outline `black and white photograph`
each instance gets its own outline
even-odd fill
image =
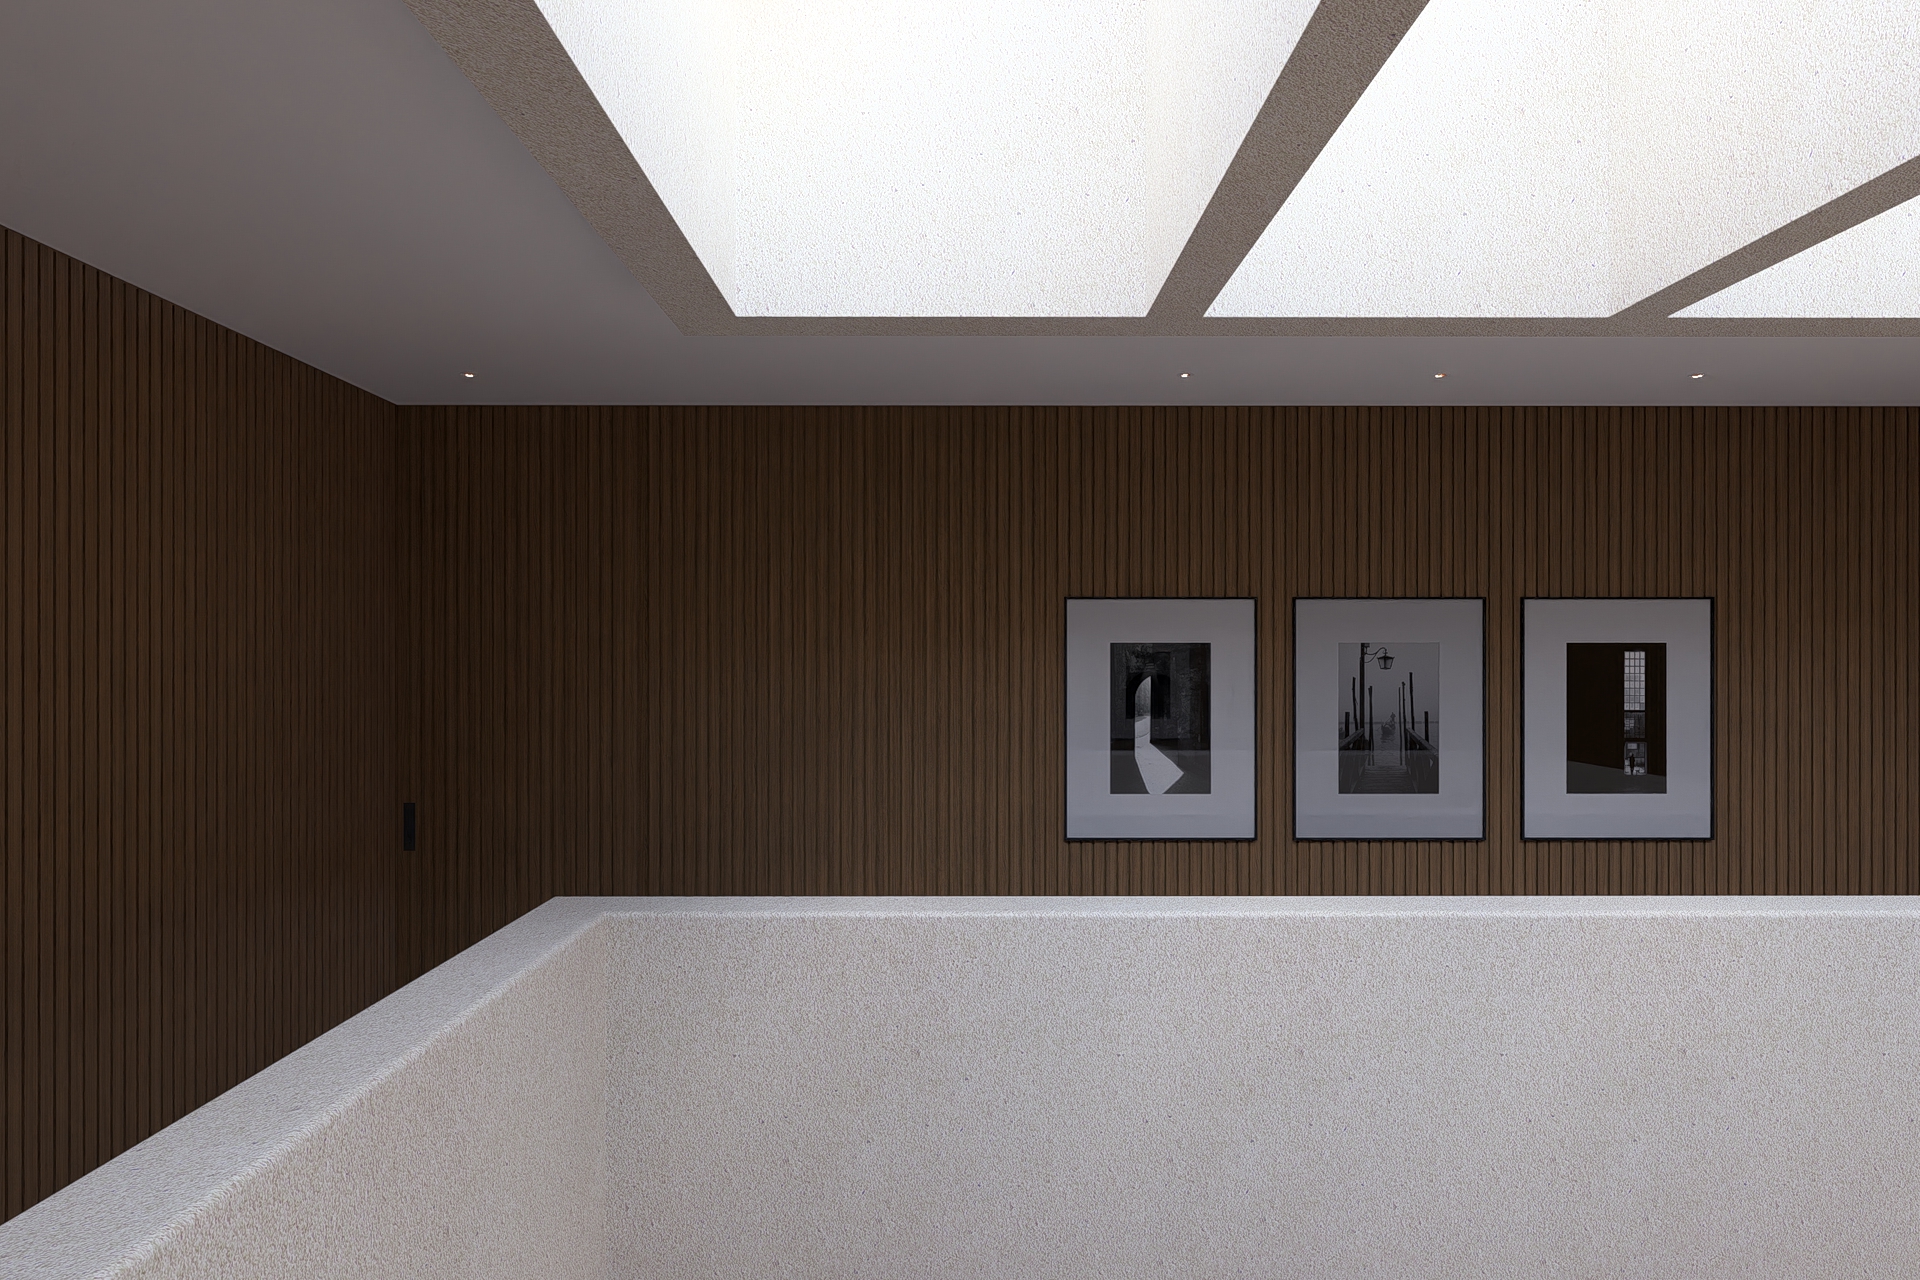
[[[1298,839],[1484,839],[1484,601],[1479,599],[1318,599],[1295,600],[1295,834]]]
[[[1713,828],[1713,600],[1706,598],[1608,598],[1604,599],[1529,599],[1523,602],[1523,835],[1529,839],[1709,839]]]
[[[1111,759],[1111,794],[1208,794],[1211,790],[1210,733],[1211,691],[1211,645],[1204,643],[1119,643],[1112,644]]]
[[[1586,794],[1613,793],[1665,794],[1666,788],[1666,645],[1644,641],[1624,644],[1570,643],[1567,647],[1567,792]]]
[[[1251,599],[1071,599],[1066,602],[1067,830],[1068,839],[1139,840],[1253,839],[1256,832],[1254,702],[1255,605]]]
[[[1340,667],[1347,680],[1346,705],[1341,709],[1339,790],[1343,794],[1438,794],[1440,782],[1438,745],[1441,728],[1439,701],[1440,644],[1434,642],[1341,643]]]

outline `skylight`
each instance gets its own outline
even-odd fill
[[[1313,0],[788,0],[540,0],[541,10],[737,315],[750,316],[1144,316],[1316,7]]]
[[[1726,0],[1688,5],[1658,0],[1432,0],[1211,308],[1213,317],[1593,317],[1613,314],[1920,153],[1920,112],[1914,109],[1920,57],[1913,6],[1881,0]]]
[[[1920,197],[1885,212],[1746,279],[1676,314],[1688,318],[1814,317],[1823,318],[1920,318]]]

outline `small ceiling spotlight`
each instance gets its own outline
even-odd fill
[[[1442,371],[1433,375],[1434,379],[1444,379],[1448,375]]]
[[[1694,373],[1689,376],[1693,380],[1700,380],[1707,376],[1703,373]]]
[[[462,376],[465,378],[472,379],[476,377],[475,372],[464,372]]]
[[[1191,376],[1189,372],[1181,372],[1178,376],[1182,379],[1187,379]]]

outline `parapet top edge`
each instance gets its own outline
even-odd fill
[[[1724,896],[1518,897],[1274,897],[1240,898],[1150,897],[1026,897],[599,898],[604,914],[616,917],[840,918],[1163,919],[1401,918],[1442,919],[1592,919],[1645,918],[1736,919],[1846,917],[1920,918],[1920,897],[1910,896]]]

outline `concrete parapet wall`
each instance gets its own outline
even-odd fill
[[[532,913],[298,1050],[0,1227],[0,1275],[12,1280],[92,1277],[317,1280],[535,1276],[587,1280],[605,1272],[606,938],[594,925],[601,912],[574,899]]]
[[[0,1229],[0,1271],[13,1275],[758,1277],[763,1276],[1852,1276],[1920,1273],[1920,907],[1905,899],[557,899]]]

